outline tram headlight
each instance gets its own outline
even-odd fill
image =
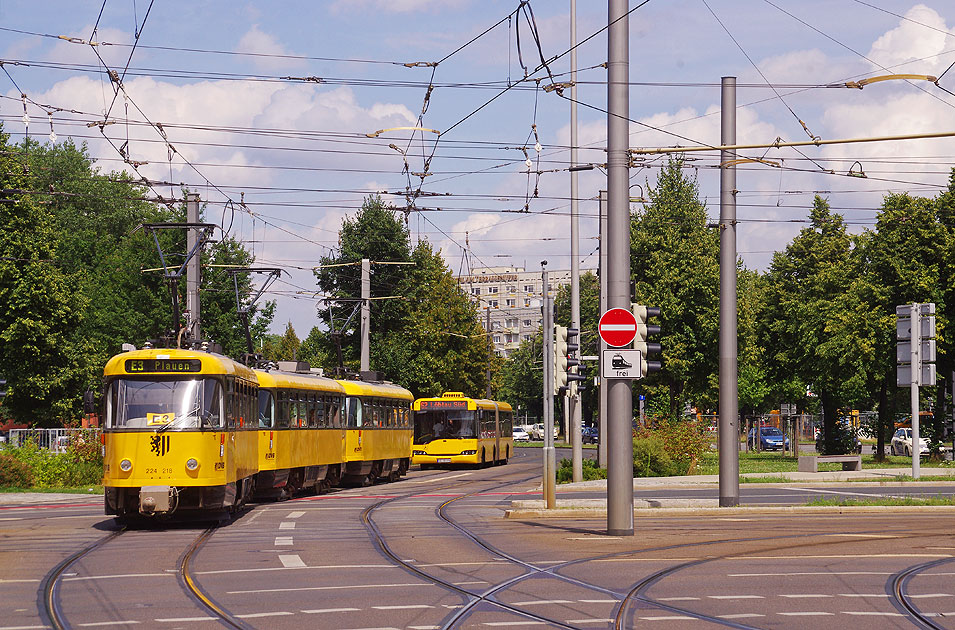
[[[199,466],[199,462],[194,458],[191,458],[186,461],[186,468],[190,471],[194,471],[198,470]]]
[[[129,472],[132,468],[132,462],[128,459],[122,459],[119,466],[122,472]]]
[[[474,455],[478,452],[475,450],[466,450],[461,452],[461,455]]]

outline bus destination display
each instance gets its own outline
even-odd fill
[[[425,400],[420,402],[420,410],[464,410],[468,409],[468,401],[464,400],[433,400],[431,401]]]
[[[197,359],[127,359],[125,362],[125,370],[129,373],[193,373],[201,371],[201,360]]]

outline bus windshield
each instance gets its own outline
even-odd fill
[[[117,379],[110,383],[108,393],[107,420],[106,427],[114,429],[145,429],[177,431],[200,428],[217,428],[221,426],[221,385],[216,378],[195,378],[197,379],[157,380]]]
[[[475,439],[477,434],[476,411],[456,410],[449,411],[442,410],[438,411],[419,411],[415,413],[414,430],[414,444],[425,444],[435,439]]]

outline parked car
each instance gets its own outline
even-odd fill
[[[913,452],[912,428],[901,428],[896,431],[891,440],[890,449],[892,455],[902,455],[911,456]],[[920,454],[929,454],[929,447],[927,439],[919,437],[920,447]]]
[[[537,424],[534,424],[528,432],[530,435],[531,439],[541,441],[544,439],[544,426],[541,422]],[[558,434],[558,428],[555,426],[553,430],[553,436],[556,438]]]
[[[527,442],[530,440],[530,436],[528,432],[521,427],[515,427],[512,432],[512,436],[514,441],[523,442]]]
[[[597,444],[599,440],[599,435],[597,427],[589,427],[585,426],[581,428],[581,442],[584,444]]]
[[[775,427],[758,427],[759,435],[759,446],[760,450],[780,450],[784,448],[789,448],[790,440],[785,436],[779,428]],[[756,436],[757,428],[754,428],[749,431],[748,441],[751,449],[756,450]]]
[[[66,453],[68,450],[70,442],[70,435],[61,435],[56,437],[52,446],[51,450],[55,453]]]

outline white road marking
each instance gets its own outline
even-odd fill
[[[431,626],[407,626],[411,630],[440,630],[441,626],[433,625]]]
[[[49,626],[38,625],[40,626],[20,626],[0,627],[0,630],[50,630]]]
[[[120,625],[128,625],[139,624],[139,621],[131,620],[127,620],[125,621],[95,622],[77,624],[78,626],[83,627],[98,627]]]
[[[293,537],[276,537],[274,543],[277,546],[289,546],[293,544]]]
[[[211,620],[216,620],[216,617],[185,617],[183,618],[159,618],[155,619],[156,622],[171,623],[191,622]]]
[[[176,573],[151,573],[147,574],[122,574],[98,576],[71,577],[63,579],[64,582],[98,580],[102,579],[131,578],[156,577],[174,577]]]
[[[858,616],[875,616],[898,617],[904,617],[905,615],[895,612],[887,612],[865,611],[861,611],[857,612],[853,611],[842,611],[842,615],[843,614]]]
[[[718,618],[731,620],[732,619],[754,618],[757,617],[766,617],[762,614],[748,613],[736,613],[738,614],[719,615]]]
[[[455,582],[451,584],[458,586],[469,585],[484,584],[488,584],[488,582],[486,581],[480,580],[482,581],[473,581]]]
[[[286,518],[293,519],[295,519],[299,518],[305,514],[305,512],[303,511],[292,511],[294,512],[290,512]]]
[[[2,517],[4,518],[0,518],[0,521],[10,521],[23,520],[23,518],[21,517]],[[38,626],[41,627],[46,627],[44,626]]]
[[[802,612],[781,612],[776,613],[783,616],[832,616],[836,613],[817,611],[806,611]]]
[[[296,523],[293,521],[284,521],[279,524],[279,530],[288,530],[295,529]]]
[[[321,614],[326,613],[349,612],[354,612],[359,611],[362,609],[354,608],[330,608],[326,609],[317,609],[303,610],[300,612],[307,614]]]
[[[400,569],[401,567],[394,565],[317,565],[319,566],[298,567],[298,569],[305,568],[312,570],[331,570],[354,569]],[[210,575],[221,574],[244,573],[279,571],[288,570],[284,567],[268,567],[266,568],[256,568],[204,571],[196,572],[195,575]]]
[[[847,594],[837,594],[842,597],[859,598],[868,598],[872,597],[877,598],[885,598],[890,596],[885,593],[863,594],[859,594],[849,593]]]
[[[255,594],[266,593],[289,592],[315,591],[338,590],[347,590],[365,588],[409,587],[418,587],[423,584],[419,582],[417,583],[379,584],[345,585],[314,587],[305,587],[285,588],[265,589],[234,591],[227,592],[227,594]]]
[[[598,599],[582,599],[578,602],[585,603],[603,603],[616,604],[619,600],[607,599],[600,600]]]
[[[282,555],[278,556],[284,567],[288,568],[297,567],[305,567],[305,564],[298,555],[292,554],[294,555]]]
[[[40,579],[0,579],[0,584],[25,583],[35,583],[40,582]],[[4,628],[0,628],[0,630],[7,630]],[[47,627],[45,626],[39,626],[42,627]]]
[[[578,624],[599,623],[604,624],[608,623],[612,623],[616,620],[612,619],[588,618],[590,619],[585,619],[565,620],[565,623],[572,624]]]
[[[832,534],[826,534],[826,536],[837,537],[846,537],[869,538],[900,538],[900,536],[894,535],[865,534],[843,533],[834,533]]]
[[[892,558],[948,558],[953,556],[950,554],[844,554],[840,555],[832,555],[768,556],[730,556],[726,559],[733,560],[745,560],[749,561],[758,560],[785,560],[790,561],[797,557],[800,559],[869,559]],[[821,574],[824,575],[836,575],[834,574]]]
[[[825,594],[781,594],[780,597],[791,598],[830,598],[834,597],[833,595]]]
[[[893,575],[893,573],[887,572],[881,572],[851,571],[849,572],[833,572],[829,573],[811,572],[796,572],[774,573],[747,573],[727,574],[727,577],[776,577],[799,576],[817,576],[821,577],[866,575],[883,576]]]
[[[695,620],[695,617],[678,615],[672,616],[659,616],[643,617],[639,617],[639,619],[647,621],[653,621],[676,620]]]
[[[416,605],[392,605],[372,606],[373,609],[382,610],[395,610],[418,609],[428,609],[433,608],[433,606],[421,604]]]
[[[537,605],[560,604],[568,604],[573,602],[566,600],[532,600],[530,601],[525,601],[511,602],[510,605],[515,606],[528,606]]]
[[[486,622],[482,625],[494,627],[519,626],[540,625],[547,625],[546,622],[526,620],[522,621],[494,622]]]
[[[908,599],[923,598],[933,598],[948,597],[952,597],[952,594],[944,593],[936,593],[934,594],[927,594],[911,595],[907,595]]]
[[[763,599],[766,597],[754,595],[722,595],[712,596],[706,596],[711,599],[724,600],[747,599]]]
[[[676,597],[658,598],[659,601],[698,601],[701,599],[698,597],[692,597],[686,596],[688,597]]]
[[[295,613],[284,611],[277,611],[275,612],[251,613],[248,614],[236,615],[237,618],[259,618],[279,616],[291,616]]]

